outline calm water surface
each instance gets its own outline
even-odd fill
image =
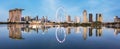
[[[101,27],[97,28],[87,27],[66,27],[50,26],[34,25],[0,25],[0,49],[120,49],[120,28],[111,28]]]

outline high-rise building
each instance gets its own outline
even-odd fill
[[[96,15],[96,21],[98,21],[98,12]]]
[[[101,22],[102,22],[102,14],[96,14],[96,21]]]
[[[80,23],[80,18],[77,16],[75,16],[75,23]]]
[[[20,22],[21,21],[22,11],[24,9],[20,9],[16,8],[17,9],[13,9],[9,10],[9,17],[8,22]]]
[[[29,16],[25,16],[24,19],[24,21],[30,21],[31,19],[31,17]]]
[[[66,18],[66,22],[69,22],[67,23],[71,22],[71,18],[70,15],[67,15]]]
[[[45,17],[44,15],[41,19],[41,22],[45,22]]]
[[[93,16],[91,12],[89,15],[89,22],[93,22],[93,18],[92,20]]]
[[[87,15],[87,11],[85,9],[83,12],[83,23],[87,23],[88,22]]]
[[[101,22],[102,22],[102,14],[99,14],[99,16],[98,21]]]

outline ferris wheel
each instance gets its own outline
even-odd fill
[[[56,12],[56,22],[60,22],[58,23],[62,22],[65,22],[66,13],[66,9],[65,11],[64,7],[59,7]]]

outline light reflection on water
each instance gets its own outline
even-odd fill
[[[19,49],[17,48],[27,49],[25,48],[30,49],[41,49],[39,48],[44,49],[55,49],[53,48],[58,49],[74,49],[72,48],[78,49],[82,48],[87,49],[99,49],[99,48],[101,49],[106,48],[104,49],[116,48],[120,48],[119,46],[120,44],[120,37],[119,32],[120,34],[120,28],[112,28],[100,27],[96,28],[90,27],[63,27],[47,25],[48,26],[40,25],[26,25],[10,24],[12,25],[8,24],[10,25],[0,25],[1,29],[0,27],[0,46],[1,44],[0,48],[7,49],[11,49],[9,48],[15,49],[13,48]],[[7,44],[7,48],[6,46]]]

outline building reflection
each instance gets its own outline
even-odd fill
[[[114,28],[114,34],[117,35],[120,33],[120,28]]]
[[[80,27],[75,27],[75,33],[80,33]]]
[[[89,28],[89,36],[90,38],[93,34],[93,28]]]
[[[66,29],[66,33],[68,36],[71,32],[71,27],[67,27]]]
[[[28,33],[32,31],[35,31],[36,33],[41,33],[41,32],[39,32],[41,30],[45,34],[45,33],[49,33],[49,31],[48,31],[50,28],[58,28],[58,26],[50,26],[49,25],[48,26],[47,25],[45,26],[45,25],[23,25],[22,23],[20,26],[19,24],[8,24],[8,30],[9,30],[9,38],[11,38],[11,39],[24,39],[24,37],[22,37],[22,32],[25,32]],[[81,35],[82,35],[82,37],[85,41],[87,38],[92,37],[94,34],[96,37],[101,37],[102,36],[102,31],[103,31],[102,27],[94,28],[94,27],[82,27],[82,28],[79,27],[61,27],[65,29],[61,29],[61,28],[55,30],[58,30],[60,32],[62,31],[62,33],[54,33],[57,34],[57,38],[61,38],[63,36],[65,37],[63,39],[65,40],[66,37],[69,36],[71,33],[74,33],[77,34],[80,33],[80,31],[83,31],[81,32],[82,34]],[[120,33],[120,28],[111,28],[114,29],[114,34],[117,35]],[[74,31],[72,31],[72,28],[74,29]],[[80,30],[80,29],[83,29],[83,30]],[[89,33],[87,34],[87,33]],[[60,36],[59,35],[60,35]],[[59,37],[58,37],[59,36]],[[58,40],[58,39],[57,39]],[[60,40],[59,41],[60,41]]]
[[[21,31],[27,32],[28,33],[32,31],[36,31],[38,34],[39,30],[42,30],[43,34],[44,33],[48,32],[48,29],[54,26],[50,26],[38,25],[30,25],[16,24],[8,24],[9,36],[9,38],[14,39],[24,39],[22,36],[22,32]]]
[[[53,27],[51,26],[39,25],[30,25],[26,26],[20,29],[23,31],[28,32],[28,33],[32,31],[36,31],[38,34],[39,30],[42,30],[42,32],[47,33],[49,28]]]
[[[8,24],[9,36],[9,38],[16,39],[23,39],[22,36],[21,29],[21,25],[15,24]]]
[[[87,38],[87,27],[83,27],[83,37],[85,41]]]
[[[97,36],[101,37],[102,35],[102,28],[97,28],[96,31],[96,36],[99,37]]]

